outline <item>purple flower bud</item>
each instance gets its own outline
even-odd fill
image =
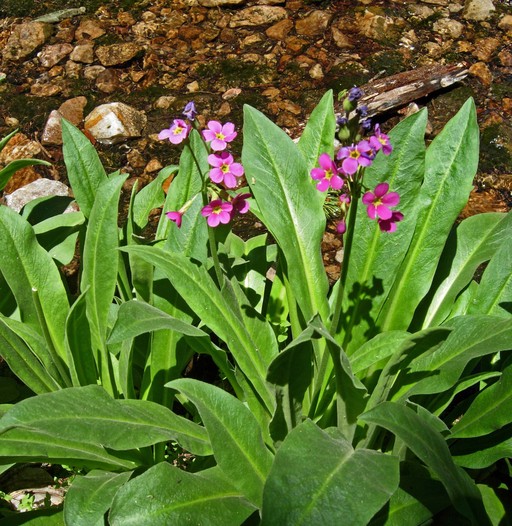
[[[363,91],[359,88],[358,87],[354,87],[349,90],[348,95],[348,100],[352,102],[359,100],[363,95]]]
[[[347,125],[348,121],[348,120],[346,117],[342,116],[338,116],[336,120],[336,124],[341,127]]]
[[[356,108],[356,112],[361,116],[359,117],[366,117],[368,114],[368,109],[367,105],[361,105]]]
[[[372,123],[370,118],[369,118],[367,119],[366,119],[361,122],[361,126],[363,130],[368,131],[372,128]]]
[[[187,118],[192,122],[197,114],[195,104],[192,100],[186,104],[186,105],[182,113]]]

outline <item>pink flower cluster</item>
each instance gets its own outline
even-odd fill
[[[377,154],[380,150],[385,155],[391,154],[392,148],[389,137],[380,131],[380,126],[376,125],[372,136],[349,146],[344,146],[339,149],[334,160],[326,153],[321,154],[318,161],[319,167],[311,169],[311,178],[317,182],[316,186],[318,190],[324,192],[330,189],[340,192],[339,198],[340,206],[345,215],[350,204],[350,192],[354,185],[362,185],[364,169],[371,165]],[[397,223],[404,218],[402,212],[390,210],[399,204],[400,198],[397,192],[389,192],[389,184],[381,183],[376,186],[373,192],[367,191],[361,200],[367,207],[368,218],[377,220],[380,230],[384,232],[395,232]],[[337,226],[338,233],[343,234],[346,229],[346,223],[343,218]]]
[[[235,161],[231,153],[227,151],[228,146],[237,136],[234,123],[228,122],[224,124],[213,120],[207,123],[207,127],[201,133],[205,142],[209,144],[212,152],[208,157],[208,162],[211,167],[209,174],[210,181],[218,186],[222,186],[220,193],[228,195],[224,189],[235,189],[238,185],[240,179],[244,174],[244,167]],[[207,224],[211,227],[229,223],[235,214],[245,214],[249,209],[248,198],[252,196],[248,193],[241,193],[222,201],[217,195],[217,188],[215,198],[202,208],[201,213],[207,220]],[[186,140],[192,127],[180,119],[175,119],[169,129],[162,130],[157,137],[161,140],[167,139],[174,144],[178,144]],[[167,217],[179,227],[181,227],[183,215],[188,207],[184,205],[179,211],[171,211],[166,213]],[[196,110],[193,102],[188,102],[183,113],[189,120],[194,121],[196,114]]]

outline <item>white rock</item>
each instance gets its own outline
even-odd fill
[[[103,144],[114,144],[135,137],[140,137],[147,122],[147,118],[144,113],[123,103],[118,102],[114,102],[97,106],[85,119],[85,129],[99,142]]]
[[[463,17],[466,19],[471,20],[481,21],[487,19],[491,15],[495,8],[491,0],[466,0],[464,7]]]
[[[32,200],[42,197],[55,196],[69,196],[70,192],[69,188],[61,182],[44,178],[40,178],[16,190],[10,194],[6,194],[4,197],[7,206],[19,213],[23,207]],[[70,205],[66,210],[66,212],[73,211],[75,208]]]

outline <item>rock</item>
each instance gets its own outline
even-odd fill
[[[30,88],[30,94],[36,97],[50,97],[55,96],[62,93],[62,85],[55,83],[39,82],[35,82]]]
[[[0,152],[0,166],[4,166],[17,159],[32,158],[38,155],[42,150],[41,146],[36,141],[32,141],[25,135],[21,133],[17,133],[11,138]]]
[[[480,80],[483,85],[488,86],[492,84],[493,77],[491,72],[488,67],[484,62],[478,62],[474,64],[469,68],[469,73]]]
[[[114,144],[135,137],[140,137],[147,122],[147,118],[144,113],[123,103],[118,102],[114,102],[97,106],[85,119],[85,130],[89,133],[99,142],[103,144]]]
[[[324,77],[324,75],[323,70],[321,65],[317,63],[309,70],[309,76],[314,79],[320,79]]]
[[[270,38],[280,41],[284,40],[289,34],[289,33],[293,27],[293,22],[289,19],[285,19],[278,22],[267,29],[264,33]]]
[[[67,43],[62,44],[56,44],[47,46],[37,55],[42,66],[48,68],[50,68],[57,64],[68,55],[70,54],[74,47]]]
[[[512,67],[512,52],[511,52],[507,50],[502,50],[498,55],[498,57],[502,66],[511,67]]]
[[[485,20],[490,17],[495,8],[491,0],[466,0],[464,5],[463,18],[470,20],[481,21]]]
[[[512,15],[503,15],[498,24],[498,27],[509,35],[512,36]]]
[[[95,84],[98,89],[104,93],[112,93],[119,89],[121,84],[120,79],[120,72],[116,70],[112,69],[105,69],[104,71],[100,72],[96,78]]]
[[[159,160],[154,158],[147,163],[147,164],[144,170],[144,171],[148,173],[152,173],[160,170],[164,167],[163,166]]]
[[[448,37],[452,39],[456,39],[460,37],[464,28],[464,25],[457,21],[448,18],[444,18],[437,21],[433,24],[433,29],[435,32]]]
[[[76,30],[75,34],[75,38],[78,42],[83,39],[91,39],[93,40],[105,34],[105,31],[97,21],[91,20],[82,20]]]
[[[136,55],[142,51],[141,47],[135,43],[127,42],[128,43],[114,44],[105,46],[101,46],[96,49],[96,55],[102,65],[106,67],[123,64],[133,59]]]
[[[298,20],[295,25],[295,28],[298,35],[309,36],[316,36],[324,33],[328,26],[332,18],[331,14],[325,11],[315,10],[302,19]]]
[[[85,42],[75,46],[70,55],[70,59],[76,62],[90,64],[94,62],[94,44],[90,42]]]
[[[281,7],[261,5],[263,6],[254,6],[243,9],[235,14],[229,23],[229,27],[234,28],[238,27],[266,25],[274,23],[287,18],[287,10]]]
[[[198,4],[204,7],[217,7],[226,6],[243,5],[247,2],[244,0],[198,0]]]
[[[8,60],[17,61],[28,57],[42,46],[52,34],[52,28],[51,24],[39,22],[28,22],[15,26],[3,50],[3,59]]]
[[[160,96],[157,100],[154,105],[155,108],[160,109],[166,109],[170,108],[172,104],[176,101],[176,97],[172,96]]]
[[[54,110],[50,113],[41,137],[41,143],[43,144],[62,145],[62,140],[61,119],[64,118],[76,126],[77,126],[82,122],[84,110],[88,100],[83,96],[79,96],[68,100],[61,104],[58,110]]]
[[[25,205],[31,201],[38,198],[52,196],[70,196],[70,189],[61,182],[44,178],[40,178],[4,196],[5,197],[6,205],[17,212],[20,212]],[[70,205],[65,211],[66,212],[73,211],[75,208]]]
[[[392,18],[375,14],[368,10],[366,10],[363,16],[358,18],[358,28],[360,33],[369,38],[376,40],[382,40],[391,37],[396,30],[396,27]]]
[[[490,37],[479,40],[477,47],[473,53],[476,58],[481,61],[486,62],[490,61],[492,56],[501,43],[501,41],[496,38]]]
[[[345,48],[346,49],[354,47],[350,40],[348,36],[347,36],[339,29],[335,27],[332,27],[331,29],[333,40],[337,47],[344,49]]]
[[[97,65],[93,65],[91,66],[85,67],[83,73],[84,79],[89,80],[96,80],[99,75],[104,71],[107,69],[103,66]]]

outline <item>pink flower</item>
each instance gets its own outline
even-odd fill
[[[399,194],[395,192],[388,193],[389,189],[388,183],[380,183],[375,188],[374,192],[366,192],[363,196],[362,201],[367,207],[367,213],[369,218],[372,219],[389,220],[392,216],[393,213],[389,207],[392,207],[398,205],[400,200]]]
[[[326,191],[331,187],[334,189],[341,189],[343,185],[343,180],[338,174],[338,170],[335,163],[327,153],[322,153],[320,156],[318,162],[321,168],[313,168],[311,171],[311,177],[315,180],[319,181],[316,186],[319,191]]]
[[[374,155],[368,141],[364,140],[355,145],[347,147],[342,147],[337,154],[337,159],[342,161],[341,169],[345,174],[350,175],[355,174],[360,166],[366,167],[370,165],[372,162]]]
[[[382,149],[383,155],[388,155],[392,152],[393,148],[390,142],[389,136],[385,134],[380,132],[380,127],[377,123],[375,126],[374,136],[370,136],[369,143],[372,149],[376,152]]]
[[[378,222],[379,227],[382,232],[392,233],[392,232],[396,231],[396,223],[403,220],[404,216],[401,212],[397,211],[393,211],[391,216],[388,220],[379,219]]]
[[[224,152],[209,155],[208,160],[209,164],[214,167],[210,170],[209,174],[212,181],[216,183],[223,183],[228,188],[235,188],[237,185],[237,178],[242,176],[244,173],[244,167],[239,163],[235,163],[232,155],[225,151]]]
[[[220,199],[216,199],[211,201],[210,203],[202,208],[201,213],[204,217],[207,217],[207,222],[210,227],[217,227],[220,223],[225,224],[229,223],[231,219],[231,213],[233,209],[233,205],[228,202],[224,202]]]
[[[346,231],[346,224],[345,220],[342,220],[338,222],[336,226],[336,231],[340,234],[344,234]]]
[[[235,195],[231,202],[233,208],[233,212],[237,213],[242,214],[246,213],[249,209],[249,202],[246,200],[251,197],[251,193],[243,193]]]
[[[344,204],[349,205],[351,201],[351,197],[349,194],[345,193],[339,195],[339,200],[341,204]]]
[[[181,226],[182,221],[183,213],[179,211],[171,211],[166,213],[166,215],[171,221],[175,222],[177,227],[180,228]]]
[[[235,127],[233,123],[229,122],[223,125],[217,121],[209,121],[207,125],[209,129],[203,130],[202,134],[205,141],[211,143],[210,145],[213,151],[221,151],[226,149],[227,143],[231,142],[236,138],[237,134],[234,130]]]
[[[176,144],[180,143],[187,138],[190,131],[190,126],[180,119],[174,119],[173,123],[169,129],[165,129],[161,131],[158,135],[158,139],[161,140],[168,139],[171,143]]]

